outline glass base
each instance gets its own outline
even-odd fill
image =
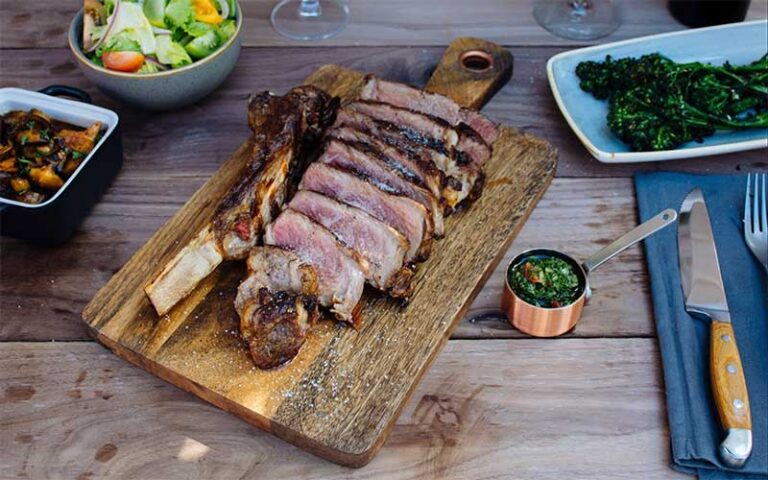
[[[558,37],[576,40],[593,40],[610,34],[620,26],[620,22],[614,1],[608,0],[586,0],[582,1],[554,0],[540,0],[535,4],[533,14],[538,23],[544,28]]]
[[[298,40],[314,40],[325,39],[333,36],[345,28],[349,19],[349,10],[346,2],[339,0],[282,0],[273,9],[271,15],[271,22],[276,31],[286,37]]]

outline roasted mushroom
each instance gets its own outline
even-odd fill
[[[28,203],[39,203],[50,197],[54,191],[62,187],[66,180],[72,175],[94,147],[101,132],[102,124],[97,122],[85,129],[54,120],[42,111],[34,109],[28,112],[22,111],[13,111],[0,116],[0,196]]]

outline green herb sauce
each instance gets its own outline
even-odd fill
[[[553,257],[530,257],[512,268],[508,273],[508,281],[514,292],[522,299],[530,304],[546,308],[557,308],[569,305],[575,301],[581,293],[578,277],[572,266],[562,259]]]

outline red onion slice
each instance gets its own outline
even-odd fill
[[[115,5],[114,10],[112,16],[108,19],[108,23],[105,31],[101,38],[93,45],[89,48],[85,50],[85,53],[91,53],[97,50],[102,44],[109,35],[115,22],[115,19],[118,15],[121,3],[121,0],[115,0]]]
[[[221,17],[226,20],[229,16],[230,13],[229,2],[228,0],[217,0],[219,4],[221,7]]]
[[[161,71],[169,70],[168,69],[168,67],[164,64],[160,63],[159,61],[152,57],[145,57],[145,61],[154,65]]]

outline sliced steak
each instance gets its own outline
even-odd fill
[[[294,252],[305,262],[314,267],[318,281],[318,289],[317,296],[320,304],[331,309],[337,319],[359,326],[361,321],[358,304],[362,295],[367,268],[367,262],[352,251],[344,246],[324,227],[300,213],[289,209],[282,212],[273,223],[267,226],[264,239],[265,244],[279,247]]]
[[[448,97],[438,94],[429,92],[404,84],[382,80],[372,75],[367,75],[360,97],[364,99],[389,103],[393,105],[440,118],[454,126],[464,123],[478,133],[486,144],[492,145],[498,137],[498,127],[479,112],[461,107]]]
[[[364,126],[365,120],[372,121],[369,117],[345,111],[342,111],[337,119],[337,126],[327,132],[327,136],[353,142],[360,142],[375,148],[386,156],[392,168],[396,169],[408,180],[427,189],[438,198],[442,198],[442,191],[445,181],[445,176],[434,164],[431,160],[423,160],[419,155],[413,154],[406,149],[393,146],[372,133],[373,129]]]
[[[438,198],[425,189],[411,182],[394,167],[395,162],[372,146],[359,142],[352,142],[331,138],[317,162],[326,163],[350,171],[364,178],[386,192],[407,197],[421,204],[430,214],[431,227],[438,238],[444,234],[443,209]]]
[[[473,192],[479,192],[475,187],[482,178],[481,169],[470,161],[458,162],[456,155],[446,152],[444,148],[440,149],[431,148],[428,144],[416,142],[413,135],[409,135],[399,127],[389,123],[352,110],[340,109],[332,132],[341,127],[348,127],[360,130],[403,152],[410,157],[419,159],[419,165],[431,165],[425,169],[433,171],[437,169],[442,174],[441,183],[441,197],[445,201],[447,214],[456,209],[458,205],[468,199],[472,200]]]
[[[486,143],[478,133],[465,124],[461,123],[455,127],[459,134],[459,142],[457,146],[457,150],[458,154],[466,155],[477,165],[481,167],[484,166],[488,159],[491,157],[492,151],[491,147]]]
[[[408,138],[418,143],[443,152],[450,155],[459,142],[459,134],[450,124],[438,118],[394,106],[390,104],[371,100],[358,100],[346,104],[345,108],[397,126]]]
[[[253,96],[249,102],[249,124],[253,131],[253,144],[250,161],[239,182],[222,201],[218,207],[213,220],[213,231],[225,259],[244,259],[251,248],[256,245],[264,226],[272,220],[296,184],[318,144],[318,140],[326,127],[333,121],[338,104],[337,99],[314,87],[302,86],[293,89],[283,96],[275,96],[267,92]]]
[[[418,142],[450,154],[456,151],[458,163],[473,162],[481,168],[490,156],[491,150],[479,134],[463,123],[456,127],[437,117],[399,107],[386,103],[370,100],[358,100],[345,106],[350,109],[399,126],[407,136]]]
[[[359,254],[368,262],[369,270],[366,280],[375,288],[386,291],[393,297],[408,298],[412,292],[411,280],[414,272],[412,267],[404,264],[409,245],[405,237],[394,229],[359,209],[352,207],[312,191],[300,190],[287,206],[291,209],[298,211],[316,222],[321,224],[336,236],[339,241]]]
[[[315,270],[303,261],[294,253],[273,247],[258,247],[251,252],[248,261],[249,276],[239,286],[235,303],[235,307],[240,317],[240,333],[248,344],[250,353],[255,365],[261,368],[272,368],[280,365],[293,358],[299,351],[305,340],[309,327],[314,324],[318,316],[316,294],[318,285]]]
[[[406,261],[416,261],[425,260],[429,255],[432,243],[432,233],[429,229],[429,214],[423,206],[408,198],[386,193],[366,181],[351,173],[326,164],[314,163],[307,170],[298,189],[313,191],[362,210],[400,232],[410,242]]]
[[[324,130],[333,121],[339,100],[313,87],[296,87],[281,98],[266,92],[253,96],[249,103],[249,122],[253,132],[253,144],[248,163],[240,174],[238,183],[233,186],[218,206],[213,219],[187,244],[164,267],[144,288],[158,315],[164,315],[189,293],[223,261],[244,259],[260,239],[265,225],[272,220],[295,187],[306,165],[319,145],[318,141]]]

